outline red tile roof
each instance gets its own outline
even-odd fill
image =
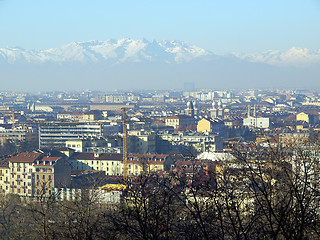
[[[60,157],[51,157],[45,156],[47,157],[44,157],[40,160],[47,161],[56,161],[60,159]]]
[[[40,153],[35,153],[21,152],[23,153],[19,153],[12,157],[7,160],[10,162],[15,162],[30,163],[34,162],[34,161],[39,159],[42,154]]]

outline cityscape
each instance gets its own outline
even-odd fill
[[[320,4],[318,0],[220,1],[214,0],[192,1],[142,1],[134,0],[106,1],[94,0],[16,1],[0,0],[0,239],[10,240],[235,240],[320,240],[320,33]]]
[[[317,187],[319,161],[319,120],[320,92],[300,89],[294,90],[267,89],[263,90],[222,90],[196,89],[194,82],[186,82],[181,90],[155,91],[130,91],[96,92],[90,91],[74,92],[62,91],[35,93],[1,92],[1,125],[0,138],[1,146],[0,185],[1,193],[5,196],[17,195],[24,202],[39,204],[43,201],[67,201],[70,205],[81,199],[81,204],[89,196],[100,206],[113,211],[124,204],[136,211],[145,200],[153,210],[165,191],[176,199],[166,207],[171,207],[182,204],[181,208],[192,212],[176,213],[185,217],[200,210],[198,204],[203,207],[213,205],[217,208],[217,200],[239,205],[232,207],[235,214],[244,214],[237,224],[254,224],[246,219],[247,214],[254,216],[262,213],[256,209],[261,202],[273,199],[274,190],[296,187],[299,191],[302,183],[308,192],[305,196],[311,210],[318,206],[318,195],[310,192]],[[271,195],[264,199],[253,194],[254,187],[245,185],[256,183],[256,195],[268,190]],[[287,186],[282,181],[287,178],[295,181],[293,186]],[[258,238],[260,233],[254,231],[245,233]],[[282,200],[294,201],[286,195],[281,196]],[[214,231],[210,238],[222,234]],[[224,216],[226,221],[235,216]],[[187,224],[200,224],[191,220]],[[207,217],[216,218],[211,212]],[[200,214],[208,214],[204,208]],[[266,190],[264,184],[271,184]],[[213,192],[220,195],[212,197]],[[234,186],[226,188],[230,183]],[[241,197],[233,195],[241,193]],[[291,208],[297,203],[292,202]],[[204,234],[200,231],[194,234]]]

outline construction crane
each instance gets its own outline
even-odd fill
[[[127,183],[128,172],[127,169],[127,138],[127,124],[128,122],[126,118],[126,112],[124,106],[122,109],[121,107],[122,113],[123,133],[123,180],[126,185]]]
[[[14,133],[15,131],[15,113],[19,113],[20,112],[15,112],[15,110],[13,107],[12,112],[12,129]]]
[[[12,114],[12,128],[14,132],[15,130],[15,112],[13,107]]]

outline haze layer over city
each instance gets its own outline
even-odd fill
[[[232,240],[262,239],[285,240],[320,239],[320,90],[319,86],[320,66],[320,4],[317,0],[223,1],[167,1],[134,0],[102,1],[94,0],[18,1],[0,0],[0,239],[54,240],[59,239],[101,239]]]

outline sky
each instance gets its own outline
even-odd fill
[[[158,0],[92,0],[88,1],[80,0],[0,0],[0,48],[17,46],[29,49],[44,49],[61,46],[76,41],[100,40],[125,38],[155,40],[181,40],[217,53],[227,53],[236,52],[247,53],[274,50],[285,51],[294,46],[316,50],[320,48],[320,0],[197,0]]]

